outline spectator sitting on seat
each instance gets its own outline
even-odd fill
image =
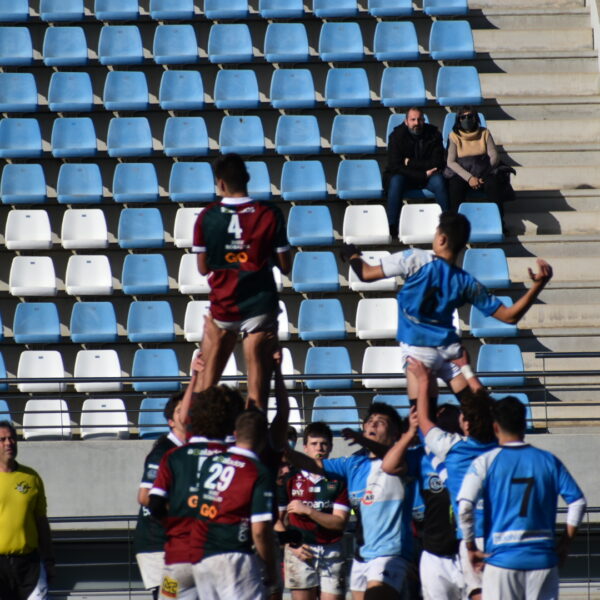
[[[404,122],[393,130],[388,139],[388,160],[384,173],[384,179],[387,191],[387,213],[391,236],[397,236],[403,196],[407,189],[426,189],[433,193],[437,202],[444,212],[448,209],[448,197],[445,180],[442,174],[444,163],[444,151],[441,134],[435,126],[425,123],[424,114],[420,108],[411,107],[406,114]]]

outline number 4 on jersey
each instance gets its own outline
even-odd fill
[[[231,217],[229,225],[227,231],[228,233],[233,235],[235,239],[242,239],[242,228],[240,224],[239,215],[234,213]]]

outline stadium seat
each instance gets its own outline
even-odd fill
[[[498,320],[491,316],[485,317],[476,307],[471,306],[469,322],[472,335],[478,337],[491,337],[495,338],[510,337],[516,337],[519,333],[516,325],[505,323]],[[506,307],[512,306],[513,302],[510,297],[502,296],[497,296]]]
[[[319,55],[322,61],[326,62],[347,61],[345,62],[357,61],[361,61],[364,55],[363,42],[362,36],[359,24],[354,22],[326,22],[322,24],[319,39]],[[356,8],[356,2],[353,3]]]
[[[98,203],[102,201],[103,193],[103,188],[102,179],[99,166],[96,164],[76,164],[70,163],[60,165],[57,186],[57,201],[61,204],[85,204]]]
[[[302,0],[259,0],[259,12],[262,17],[266,19],[277,19],[281,18],[290,19],[302,18],[304,15],[304,8]]]
[[[62,357],[59,351],[53,350],[46,350],[42,351],[34,350],[24,350],[19,356],[17,371],[17,378],[21,379],[40,378],[46,379],[65,378],[65,372]],[[66,383],[59,383],[44,382],[40,383],[19,383],[17,386],[20,392],[28,393],[35,392],[63,392],[66,388]]]
[[[300,293],[315,292],[335,292],[339,290],[339,277],[335,255],[331,252],[300,252],[295,255],[292,270],[292,286],[295,291]]]
[[[325,103],[331,108],[344,108],[365,107],[370,105],[370,89],[366,71],[362,68],[337,68],[328,70],[325,87]]]
[[[129,427],[124,403],[122,399],[88,399],[84,400],[82,407],[80,429],[82,440],[91,439],[127,439],[129,436]]]
[[[334,244],[334,238],[332,221],[330,211],[327,206],[303,206],[297,205],[292,206],[288,215],[287,226],[287,234],[290,244],[297,246],[329,246]]]
[[[169,398],[144,397],[141,402],[138,417],[138,423],[139,437],[142,439],[156,439],[162,435],[168,434],[170,430],[166,419],[163,413]]]
[[[209,154],[209,140],[205,122],[203,117],[170,117],[166,120],[163,141],[163,148],[164,154],[171,157],[188,156],[203,156]]]
[[[74,383],[77,392],[97,392],[120,391],[122,387],[121,382],[109,382],[101,380],[108,378],[120,378],[122,375],[120,363],[118,355],[116,351],[112,349],[106,349],[102,350],[79,350],[76,356],[73,374],[73,378],[92,378],[96,381]]]
[[[6,164],[2,172],[2,176],[0,184],[0,194],[3,204],[37,204],[46,202],[46,184],[44,172],[42,166],[38,164]]]
[[[147,156],[152,154],[153,149],[152,136],[148,119],[144,117],[131,117],[127,118],[112,118],[109,124],[107,138],[107,149],[109,156],[114,158],[127,157]]]
[[[344,214],[343,227],[343,239],[345,243],[351,243],[361,245],[382,244],[386,245],[390,243],[390,239],[389,228],[385,208],[379,204],[371,205],[353,205],[347,206]]]
[[[97,151],[97,145],[96,134],[92,119],[88,117],[80,117],[76,118],[58,118],[54,120],[51,139],[52,153],[55,158],[63,158],[86,157],[94,156]]]
[[[155,167],[153,163],[118,163],[114,171],[112,192],[114,201],[120,203],[145,202],[153,202],[159,200],[159,194],[158,181]]]
[[[397,333],[398,317],[398,306],[395,298],[362,298],[357,305],[356,320],[356,334],[359,339],[371,340],[372,339],[395,339]]]
[[[52,245],[52,235],[48,213],[44,210],[11,210],[7,216],[5,230],[5,244],[8,250],[20,250],[49,249]]]
[[[10,113],[11,112],[34,112],[37,110],[38,100],[37,88],[34,76],[30,73],[0,73],[0,112]]]
[[[336,186],[337,188],[337,194],[340,199],[347,200],[378,199],[382,197],[383,191],[380,168],[376,160],[372,159],[366,160],[344,160],[339,163]]]
[[[86,64],[88,60],[88,50],[86,38],[83,27],[48,27],[45,31],[42,54],[44,64],[49,67],[64,66],[81,66]]]
[[[306,201],[324,201],[327,197],[327,186],[323,164],[319,161],[286,161],[283,165],[281,177],[281,193],[284,200],[293,202]]]
[[[65,280],[65,286],[67,294],[75,296],[88,295],[108,295],[112,294],[112,275],[109,261],[107,255],[71,255],[67,264]]]
[[[0,399],[0,421],[7,421],[12,422],[12,416],[11,416],[9,407],[6,401],[7,400]],[[0,375],[0,376],[4,377],[6,375]]]
[[[522,356],[520,348],[515,344],[486,344],[480,347],[476,368],[477,372],[508,372],[523,373],[525,370]],[[522,374],[517,376],[489,376],[479,377],[482,384],[486,386],[496,386],[517,387],[525,385],[525,378]]]
[[[165,259],[162,254],[127,254],[123,262],[122,279],[122,285],[123,293],[130,295],[161,294],[167,294],[169,290],[168,275],[167,267]]]
[[[106,77],[105,82],[103,96],[103,102],[106,109],[112,111],[138,111],[147,110],[149,105],[148,94],[148,87],[145,74],[143,72],[129,71],[109,71]]]
[[[283,376],[294,376],[295,373],[292,356],[289,348],[282,347],[281,371]],[[301,422],[301,418],[297,411],[298,405],[296,399],[290,397],[290,425],[294,422]],[[289,390],[295,389],[296,385],[296,381],[293,379],[285,379],[284,382],[285,388]],[[274,399],[269,398],[268,411],[275,407]],[[274,389],[274,381],[272,378],[271,383],[271,389]],[[269,413],[268,418],[271,419],[271,414]]]
[[[407,395],[397,394],[377,394],[373,396],[373,403],[380,402],[387,404],[393,407],[401,418],[407,418],[410,411],[410,402]],[[439,403],[439,396],[438,401]]]
[[[91,79],[89,73],[83,72],[54,72],[50,80],[48,95],[48,106],[51,111],[56,112],[86,112],[93,110],[93,91]]]
[[[299,431],[303,429],[305,425],[300,408],[299,408],[297,399],[294,397],[288,397],[290,408],[288,423]],[[267,419],[271,424],[276,414],[276,400],[273,396],[268,399]],[[283,368],[282,364],[282,373],[285,375]]]
[[[27,66],[32,64],[33,60],[33,45],[29,28],[12,26],[10,27],[0,27],[0,67],[11,66]]]
[[[118,336],[117,322],[113,302],[77,302],[73,304],[70,322],[70,335],[72,342],[81,344],[94,343],[116,343]]]
[[[111,65],[134,65],[143,63],[144,59],[142,41],[139,29],[133,25],[121,26],[106,26],[102,27],[99,38],[98,55],[98,59],[101,64],[106,66]]]
[[[41,19],[48,22],[69,21],[81,21],[84,17],[84,0],[40,0],[39,10]]]
[[[159,90],[159,105],[164,110],[202,110],[204,107],[204,91],[202,79],[199,71],[189,71],[169,70],[163,72]]]
[[[369,115],[336,115],[333,122],[331,136],[331,147],[333,152],[339,154],[371,154],[376,152],[376,136],[373,118]]]
[[[438,72],[436,84],[436,100],[440,105],[447,106],[478,104],[482,103],[481,87],[478,73],[476,68],[472,66],[442,66]]]
[[[467,0],[423,0],[423,9],[426,15],[433,16],[449,16],[464,15],[468,13],[468,5]]]
[[[0,3],[0,22],[21,22],[29,20],[29,11],[28,0],[2,0]]]
[[[403,352],[401,348],[397,346],[386,346],[380,347],[371,346],[367,347],[363,356],[362,369],[363,376],[367,375],[382,374],[399,374],[401,378],[364,378],[362,381],[364,387],[375,389],[390,388],[396,388],[404,386],[406,382],[403,373]]]
[[[336,396],[316,396],[313,403],[312,418],[312,422],[321,421],[327,423],[334,434],[340,433],[345,428],[356,428],[360,421],[358,412],[354,396],[342,395]]]
[[[347,347],[341,346],[339,347],[309,347],[306,356],[304,372],[305,375],[316,375],[325,374],[329,375],[340,374],[348,375],[352,373],[350,357]],[[308,379],[305,384],[307,388],[311,390],[318,389],[348,389],[352,387],[352,378],[348,379]]]
[[[249,28],[247,24],[213,24],[210,30],[208,42],[208,60],[212,63],[244,63],[251,62],[253,57],[252,41]]]
[[[465,251],[462,268],[477,279],[484,285],[490,288],[505,288],[510,287],[510,280],[507,260],[504,251],[499,248],[492,248],[478,249],[470,248]]]
[[[456,122],[457,112],[451,112],[446,114],[443,124],[442,131],[442,135],[444,147],[447,147],[448,142],[448,138]],[[487,127],[486,119],[484,114],[478,111],[478,115],[481,127]]]
[[[283,115],[278,118],[275,136],[275,149],[278,154],[315,154],[320,152],[321,146],[319,127],[317,117],[312,115]]]
[[[179,368],[177,356],[173,349],[162,348],[160,349],[140,349],[136,350],[133,361],[131,377],[143,377],[154,376],[158,377],[179,376]],[[132,383],[135,391],[151,392],[160,391],[179,391],[181,384],[177,381],[140,381]]]
[[[533,432],[535,428],[533,418],[531,407],[528,397],[525,393],[516,393],[511,391],[510,393],[493,393],[489,395],[495,400],[499,400],[504,398],[509,395],[514,397],[518,399],[525,407],[526,411],[525,415],[527,427],[526,431]]]
[[[71,426],[71,420],[65,400],[59,399],[32,399],[26,401],[23,417],[23,439],[43,441],[48,440],[59,440],[70,439],[72,435]]]
[[[38,120],[34,118],[4,118],[0,120],[0,158],[35,158],[42,156],[42,141],[41,132]]]
[[[95,0],[94,12],[97,19],[103,21],[124,21],[137,20],[139,16],[139,11],[138,0]]]
[[[153,53],[154,61],[158,64],[170,65],[171,64],[192,64],[198,62],[198,46],[193,26],[189,24],[181,24],[177,25],[159,25],[155,31],[153,46]]]
[[[319,18],[342,17],[355,17],[358,13],[358,8],[356,0],[313,0],[313,12],[315,16]]]
[[[206,18],[212,20],[241,19],[245,19],[248,15],[248,4],[247,0],[205,0],[204,5],[204,13]]]
[[[178,274],[178,285],[180,293],[185,294],[208,294],[211,290],[206,276],[200,274],[197,265],[197,258],[196,254],[182,254]]]
[[[63,213],[63,217],[61,229],[61,245],[66,249],[100,248],[104,248],[108,246],[108,234],[106,221],[104,211],[98,208],[92,209],[87,208],[85,209],[68,209]]]
[[[222,154],[235,153],[246,155],[262,154],[265,150],[265,142],[263,128],[261,120],[259,116],[251,115],[253,116],[226,116],[222,118],[219,136],[219,149]]]
[[[215,198],[215,190],[214,179],[210,163],[192,162],[175,162],[172,167],[169,182],[169,195],[172,201],[177,202],[212,202]]]
[[[399,238],[401,242],[408,245],[413,244],[428,244],[432,242],[439,222],[439,216],[442,211],[438,204],[431,203],[429,204],[409,204],[405,205],[401,212],[399,226]]]
[[[412,5],[412,0],[368,0],[368,11],[372,16],[377,17],[402,16],[408,16],[412,15],[413,8]]]
[[[467,217],[471,225],[470,243],[490,243],[501,242],[503,238],[502,223],[498,207],[495,203],[487,203],[465,202],[460,205],[458,212]]]
[[[407,107],[424,105],[426,102],[426,94],[425,85],[422,73],[419,67],[385,67],[381,80],[380,95],[382,104],[387,107],[393,107],[402,106]]]
[[[160,210],[156,208],[125,208],[120,212],[117,237],[119,246],[124,249],[135,248],[160,248],[164,246],[164,228]]]
[[[39,344],[58,343],[60,340],[60,321],[56,304],[49,302],[25,302],[16,304],[13,325],[13,329],[14,341],[19,344]]]
[[[214,102],[217,109],[250,109],[259,107],[259,95],[258,82],[254,71],[247,69],[231,69],[229,70],[219,70],[216,77],[214,92]]]
[[[194,0],[150,0],[150,14],[151,18],[158,21],[167,20],[191,20],[194,16]]]
[[[203,208],[198,207],[190,208],[178,208],[175,218],[173,236],[175,246],[179,248],[191,248],[193,244],[193,233],[195,224],[200,213],[202,212]]]
[[[204,317],[209,314],[210,302],[208,301],[193,300],[187,303],[184,319],[184,337],[187,342],[201,342],[203,338],[204,328]]]
[[[373,54],[378,61],[404,60],[419,60],[419,47],[414,23],[408,21],[404,22],[394,21],[381,21],[377,23],[375,31],[373,45]]]
[[[309,69],[278,69],[273,72],[270,89],[270,101],[273,108],[281,109],[310,108],[314,107],[315,103],[315,93],[313,77]]]
[[[54,267],[52,259],[48,256],[15,256],[12,260],[9,277],[9,291],[12,296],[53,296],[57,294],[56,281]]]
[[[371,282],[361,282],[358,278],[350,266],[348,269],[348,279],[350,290],[357,292],[372,291],[376,292],[383,291],[394,292],[397,288],[397,281],[395,277],[391,277]],[[371,265],[379,265],[382,257],[391,254],[387,251],[363,251],[362,256],[363,260]]]
[[[271,183],[268,169],[266,163],[261,161],[246,161],[245,165],[250,178],[248,184],[248,192],[249,196],[258,201],[267,201],[271,200]]]
[[[475,51],[472,31],[469,21],[446,21],[438,20],[433,22],[430,32],[429,45],[429,49],[430,57],[435,60],[472,60],[475,56]]]
[[[301,302],[299,311],[298,324],[299,338],[305,341],[345,339],[346,335],[345,321],[342,306],[338,298],[334,299],[306,299]]]
[[[130,304],[127,321],[127,335],[130,342],[142,343],[149,342],[170,342],[174,341],[175,337],[173,317],[169,301],[135,301]]]
[[[301,63],[309,61],[309,46],[307,34],[304,24],[300,23],[270,23],[267,28],[264,43],[264,54],[265,60],[271,63],[282,63],[286,62]]]

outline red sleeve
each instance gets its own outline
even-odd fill
[[[334,502],[335,505],[344,506],[350,509],[350,503],[346,485],[342,485],[339,491],[339,493]]]
[[[194,225],[193,237],[192,248],[192,252],[197,253],[206,252],[206,248],[205,243],[202,225],[203,219],[206,212],[205,208],[198,216]]]
[[[161,460],[156,478],[150,493],[164,497],[168,497],[170,489],[172,485],[173,479],[172,471],[170,465],[169,459],[174,449],[166,453]]]

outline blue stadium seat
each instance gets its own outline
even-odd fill
[[[362,68],[336,68],[328,70],[325,87],[325,100],[327,105],[331,108],[358,107],[367,107],[370,103],[370,89],[366,71]]]
[[[433,22],[430,32],[429,46],[430,57],[435,60],[472,60],[475,56],[475,52],[473,36],[470,23],[467,21],[444,21],[438,20]]]
[[[54,72],[51,77],[49,86],[48,97],[48,106],[51,111],[58,112],[85,112],[93,110],[93,91],[91,79],[89,73],[85,72]]]
[[[333,152],[339,154],[367,154],[376,152],[376,136],[374,123],[371,115],[336,115],[333,122],[331,136],[331,147]]]
[[[139,349],[135,351],[131,374],[132,377],[145,377],[154,376],[158,377],[179,376],[179,366],[176,353],[173,349]],[[177,381],[139,381],[133,383],[133,389],[138,392],[173,391],[179,391],[181,384]]]
[[[350,357],[347,347],[309,347],[306,355],[304,373],[307,375],[330,374],[342,374],[347,375],[352,373]],[[311,390],[318,389],[348,389],[352,387],[352,378],[347,379],[315,379],[306,381],[306,387]]]
[[[373,402],[381,402],[389,405],[393,407],[402,419],[408,417],[410,410],[410,402],[407,395],[397,394],[377,394],[373,396]]]
[[[27,66],[33,63],[33,45],[30,32],[27,27],[0,27],[0,66]]]
[[[138,0],[95,0],[94,12],[97,19],[103,21],[124,21],[137,20],[139,16],[139,5]]]
[[[84,0],[40,0],[40,5],[39,10],[41,19],[48,22],[69,21],[81,21],[84,17]]]
[[[0,378],[5,379],[7,378],[7,373],[3,356],[0,352]],[[8,384],[4,383],[3,383],[1,384],[0,385],[0,391],[4,391],[8,390]]]
[[[153,45],[153,49],[154,61],[158,64],[192,64],[198,62],[198,46],[193,26],[189,24],[184,24],[180,25],[160,25],[156,28]]]
[[[319,39],[319,53],[321,60],[326,62],[339,61],[361,61],[364,55],[363,42],[361,31],[358,23],[326,22],[322,24]],[[356,8],[356,2],[353,3]]]
[[[300,293],[315,292],[335,292],[339,290],[339,277],[336,259],[333,252],[300,252],[295,255],[292,270],[292,286],[295,291]]]
[[[319,127],[316,116],[310,115],[283,115],[278,118],[275,136],[275,149],[278,154],[315,154],[320,152],[321,146]]]
[[[264,19],[276,19],[280,18],[291,19],[302,18],[304,15],[304,8],[302,0],[259,0],[259,12]]]
[[[165,406],[169,400],[168,398],[144,397],[141,402],[138,420],[139,437],[142,439],[156,439],[162,435],[168,434],[170,430],[166,419],[163,413]]]
[[[85,204],[98,203],[102,201],[103,193],[103,187],[100,169],[97,164],[75,164],[71,163],[61,165],[59,172],[57,186],[57,201],[61,204]]]
[[[460,206],[458,212],[466,216],[471,224],[471,232],[469,240],[470,243],[493,243],[503,241],[502,223],[498,207],[495,203],[481,202],[463,202]]]
[[[155,167],[153,163],[118,163],[114,171],[112,192],[114,201],[120,203],[143,202],[153,202],[158,200],[159,196],[158,180]]]
[[[388,67],[384,69],[381,80],[380,95],[382,104],[387,107],[392,107],[403,106],[407,107],[424,105],[426,102],[426,94],[425,85],[422,73],[419,67]]]
[[[340,162],[337,175],[337,193],[338,197],[344,200],[365,199],[377,199],[382,197],[383,192],[380,168],[376,160],[369,159],[367,160],[345,160]]]
[[[415,26],[412,22],[408,21],[404,22],[394,21],[382,21],[377,23],[374,36],[373,51],[375,58],[379,61],[402,60],[419,60],[419,49]]]
[[[319,18],[342,17],[355,17],[358,13],[358,8],[356,0],[313,0],[313,11],[315,16]]]
[[[470,248],[465,251],[462,268],[477,279],[484,285],[490,288],[506,288],[510,287],[510,280],[507,260],[504,251],[499,248]]]
[[[526,431],[533,432],[535,428],[534,426],[532,412],[528,397],[525,393],[503,392],[505,393],[493,393],[489,395],[495,400],[500,400],[510,395],[518,399],[525,407],[525,415],[527,426]]]
[[[7,403],[4,399],[0,399],[0,421],[5,421],[12,422],[12,417],[10,413],[10,410]],[[5,377],[5,375],[0,375],[0,376]]]
[[[305,26],[301,23],[270,23],[267,28],[264,43],[264,52],[265,60],[272,63],[289,62],[300,63],[309,61],[309,46],[307,34]]]
[[[0,0],[0,22],[21,22],[29,20],[29,9],[28,0]]]
[[[214,98],[215,106],[220,109],[245,109],[258,108],[259,104],[259,95],[258,82],[254,71],[247,69],[239,70],[237,69],[233,70],[222,70],[218,71],[215,83],[214,92]]]
[[[433,16],[464,15],[468,13],[468,5],[467,0],[423,0],[423,9],[426,15]]]
[[[118,337],[116,316],[113,303],[111,302],[76,302],[73,306],[70,323],[70,335],[72,342],[81,344],[94,343],[115,343]]]
[[[250,197],[260,201],[267,201],[271,200],[271,183],[268,169],[266,163],[261,161],[248,161],[245,163],[250,179],[248,185],[248,192]]]
[[[456,122],[457,112],[451,112],[446,114],[443,124],[442,131],[443,143],[446,148],[448,143],[448,138]],[[486,119],[483,113],[478,112],[478,116],[480,121],[480,127],[487,127]]]
[[[480,349],[476,368],[477,372],[512,372],[521,373],[525,370],[522,356],[520,348],[515,344],[485,344]],[[516,387],[525,385],[525,379],[524,375],[514,376],[497,376],[479,377],[481,383],[486,386],[499,386]]]
[[[209,154],[209,140],[205,122],[203,117],[170,117],[166,120],[163,141],[163,150],[164,154],[171,157],[188,156],[203,156]]]
[[[345,321],[342,306],[338,298],[333,299],[306,299],[301,302],[299,311],[298,324],[299,337],[305,341],[344,339],[346,336]]]
[[[127,321],[127,335],[130,342],[138,343],[151,342],[172,342],[175,338],[173,317],[169,301],[135,301],[130,304]]]
[[[46,66],[77,66],[86,65],[88,58],[88,53],[86,37],[83,28],[79,27],[50,27],[46,29],[43,45],[43,61]]]
[[[120,211],[117,236],[119,247],[124,248],[159,248],[164,246],[164,228],[160,210],[156,208],[126,208]]]
[[[149,104],[148,93],[148,86],[144,72],[126,71],[109,71],[105,81],[103,96],[103,102],[106,109],[113,111],[125,111],[129,110],[138,111],[147,110]]]
[[[42,156],[42,141],[41,132],[38,120],[34,118],[5,118],[0,120],[0,158],[35,158]]]
[[[335,396],[317,396],[314,400],[312,414],[312,422],[321,421],[327,423],[334,434],[338,434],[345,428],[351,428],[355,429],[360,423],[359,415],[354,397],[347,395],[339,395]]]
[[[51,302],[23,302],[17,304],[15,312],[13,325],[14,341],[20,344],[37,344],[58,343],[60,340],[60,322],[57,308],[55,304]]]
[[[127,254],[123,263],[122,278],[122,288],[124,294],[133,295],[156,294],[167,294],[169,288],[167,267],[165,259],[162,254]]]
[[[79,117],[75,118],[56,118],[53,125],[51,139],[52,153],[55,158],[88,157],[96,155],[97,150],[97,143],[93,120],[88,117]]]
[[[436,100],[440,105],[447,106],[470,104],[482,104],[481,88],[478,73],[476,68],[472,66],[443,66],[438,72],[436,84]]]
[[[400,16],[410,16],[413,10],[412,5],[412,0],[368,0],[368,11],[372,16],[377,17]]]
[[[160,21],[165,20],[191,20],[194,16],[194,0],[150,0],[150,15],[152,19]]]
[[[211,167],[209,163],[194,162],[177,162],[172,165],[169,183],[169,195],[174,202],[212,202],[215,198],[215,190],[214,179]]]
[[[263,128],[261,120],[259,116],[251,115],[253,116],[226,116],[222,118],[219,139],[220,152],[223,154],[230,153],[237,153],[243,155],[263,154],[265,150],[265,144]]]
[[[164,110],[202,110],[204,107],[204,90],[201,76],[199,71],[189,71],[169,70],[163,72],[159,90],[159,105]]]
[[[330,211],[327,206],[301,206],[297,205],[292,207],[288,215],[287,228],[287,233],[290,244],[297,246],[318,246],[323,245],[328,246],[334,244],[333,226]]]
[[[0,112],[36,112],[38,103],[36,82],[33,74],[29,73],[0,73]]]
[[[212,63],[242,63],[251,62],[253,57],[252,41],[248,25],[244,24],[213,24],[210,30],[208,42],[208,60]]]
[[[472,335],[478,337],[516,337],[518,334],[517,326],[499,321],[492,316],[486,317],[475,307],[471,305],[470,317],[469,322]],[[502,303],[509,307],[514,303],[510,297],[498,296]]]
[[[284,200],[293,202],[306,201],[324,201],[327,197],[327,186],[323,164],[319,161],[286,161],[283,165],[281,176],[281,194]]]
[[[38,164],[6,164],[2,172],[2,178],[0,184],[0,194],[3,204],[37,204],[46,202],[46,184],[44,172],[42,166]]]
[[[129,25],[121,26],[103,26],[100,33],[98,49],[98,60],[103,65],[131,65],[140,64],[144,61],[142,40],[138,27],[133,25]]]
[[[107,146],[109,157],[147,156],[152,154],[153,149],[152,140],[152,136],[148,119],[144,117],[130,117],[126,118],[112,118],[109,124],[107,138]]]
[[[247,0],[204,0],[204,13],[207,19],[213,20],[232,19],[245,19],[248,15],[248,4]]]
[[[315,104],[315,93],[313,77],[309,69],[278,69],[273,72],[270,89],[270,100],[273,107],[279,109],[312,108]]]

